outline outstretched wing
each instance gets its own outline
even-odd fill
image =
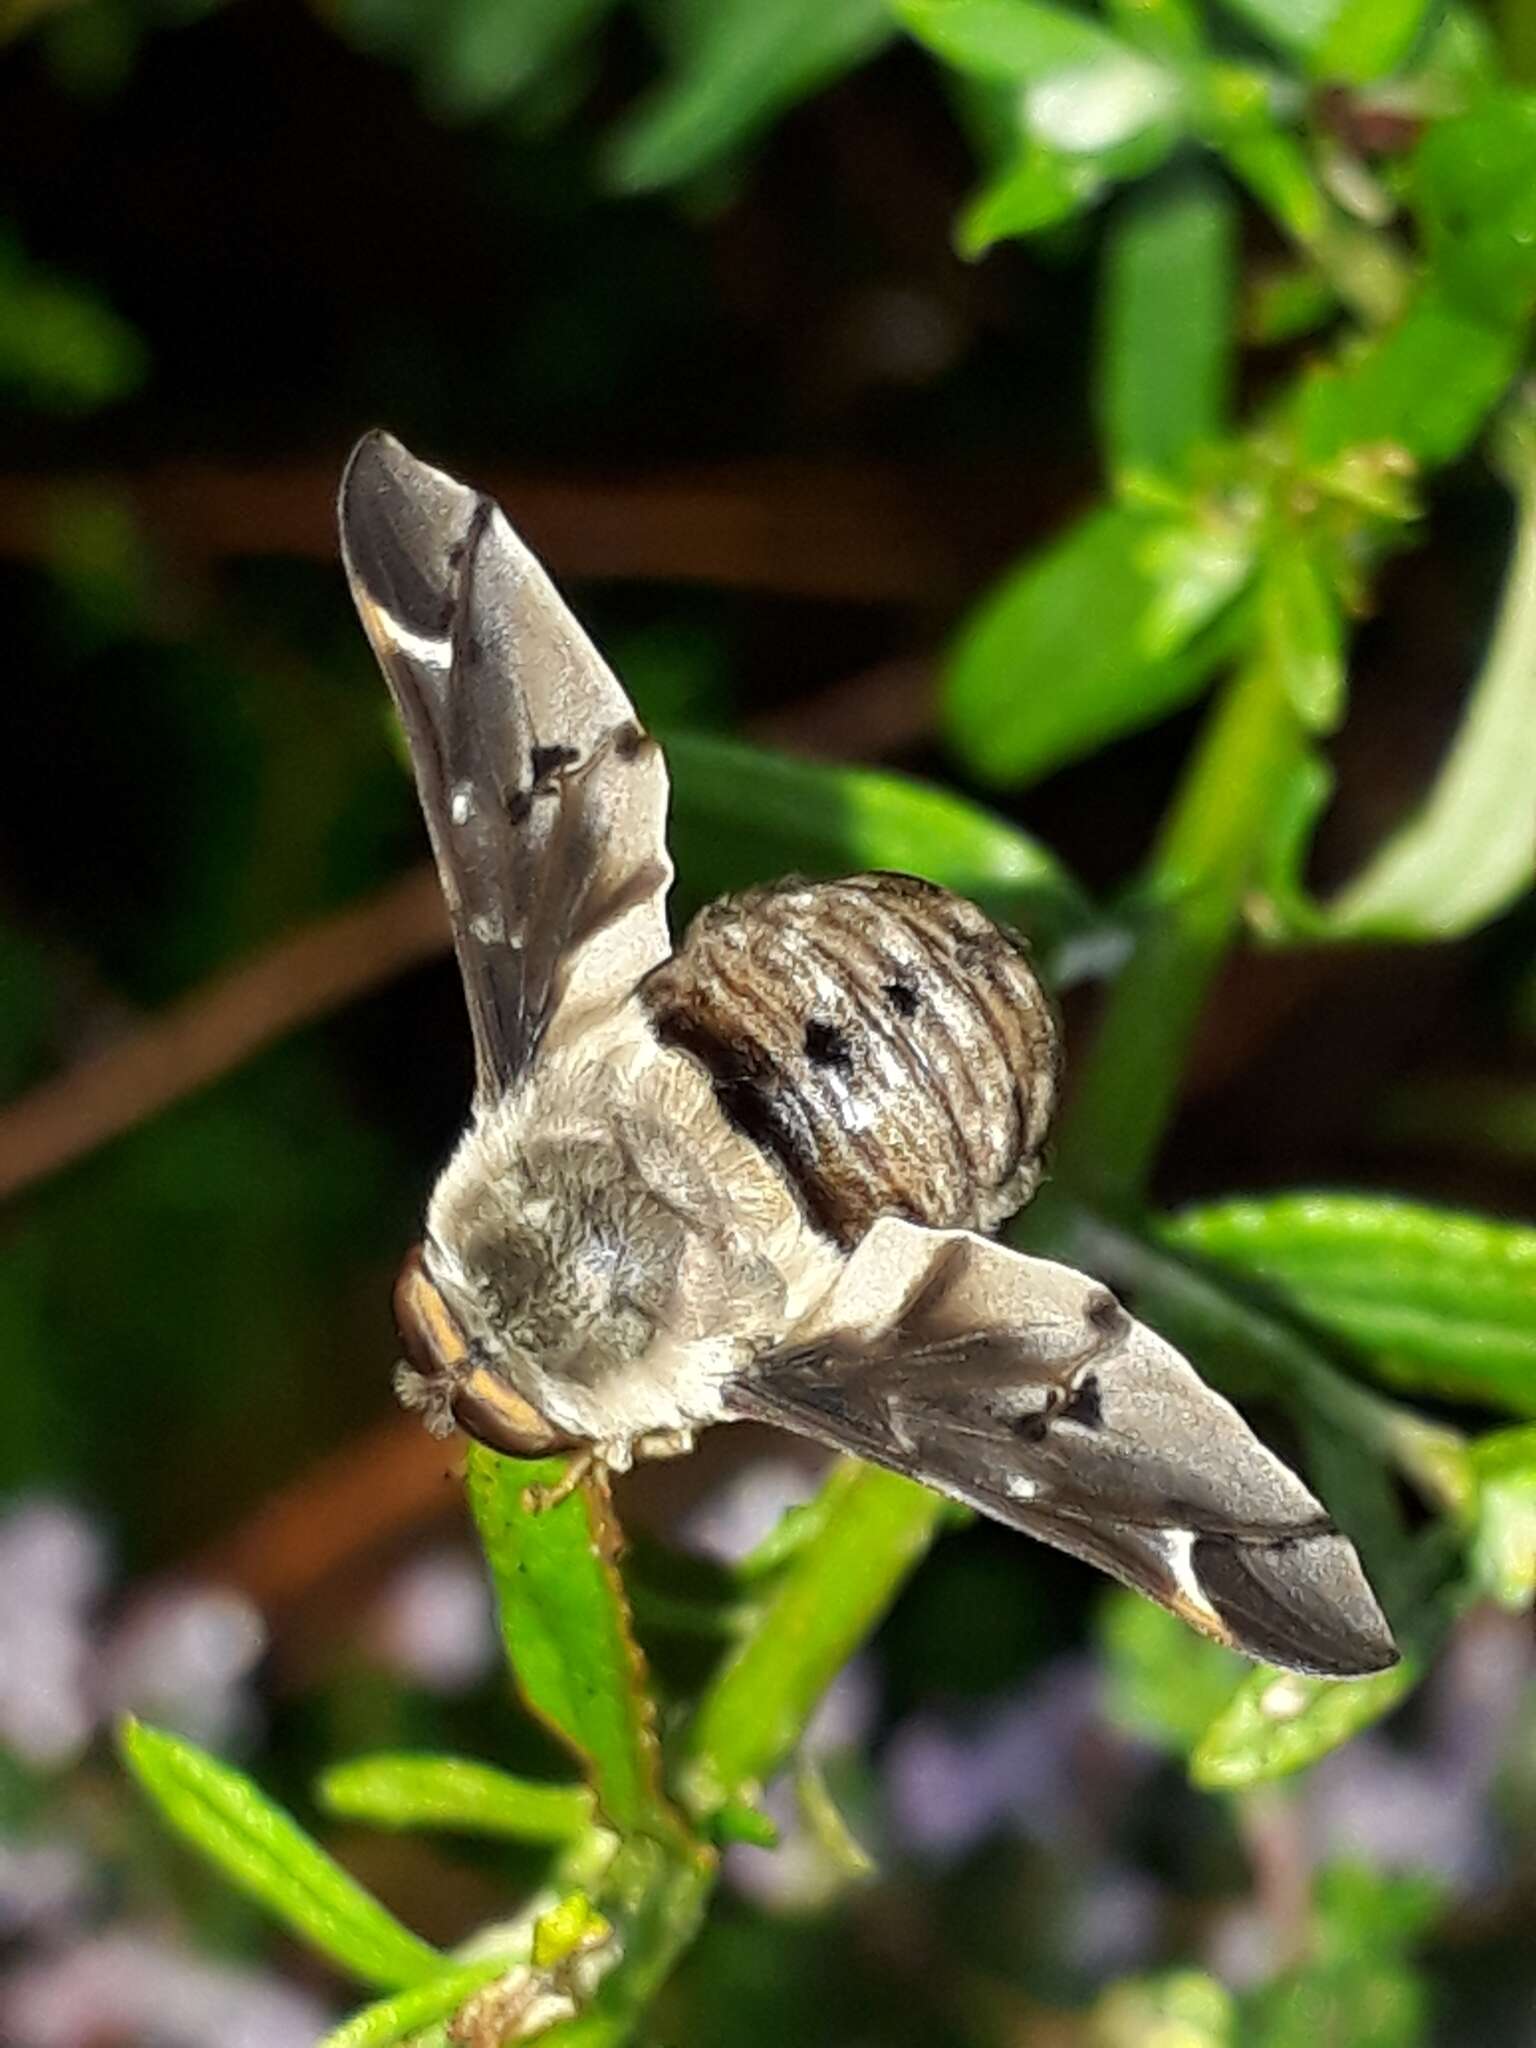
[[[1353,1549],[1305,1487],[1172,1347],[1130,1316],[1107,1289],[1069,1268],[1021,1254],[969,1233],[932,1231],[890,1218],[873,1225],[813,1323],[729,1382],[725,1399],[734,1413],[781,1425],[920,1480],[992,1517],[1081,1557],[1168,1606],[1209,1634],[1257,1657],[1307,1672],[1348,1676],[1390,1667],[1398,1653]]]
[[[534,558],[491,500],[416,459],[388,434],[372,433],[357,444],[343,477],[339,505],[342,553],[355,602],[401,717],[448,906],[472,1024],[480,1107],[497,1099],[526,1069],[557,1015],[617,1003],[669,952],[664,903],[672,872],[665,845],[667,778],[660,750],[638,727],[632,705]]]

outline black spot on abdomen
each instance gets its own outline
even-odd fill
[[[845,1072],[851,1072],[853,1064],[852,1052],[846,1035],[833,1024],[823,1019],[811,1019],[806,1026],[804,1036],[804,1048],[806,1056],[814,1065],[838,1067]]]
[[[1055,1043],[1052,1016],[1021,943],[960,897],[911,877],[876,873],[823,884],[791,880],[722,900],[698,914],[674,957],[645,977],[640,996],[662,1041],[692,1054],[707,1069],[724,1113],[782,1166],[812,1219],[839,1244],[851,1249],[878,1217],[894,1216],[937,1228],[991,1229],[1034,1190],[1055,1091]]]

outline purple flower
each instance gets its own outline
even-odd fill
[[[247,1598],[225,1588],[188,1586],[160,1589],[136,1605],[110,1636],[99,1656],[95,1687],[98,1706],[107,1718],[130,1711],[167,1725],[205,1745],[222,1749],[249,1735],[254,1710],[246,1684],[265,1650],[266,1633],[261,1614]]]
[[[1096,1817],[1119,1802],[1125,1787],[1147,1767],[1153,1753],[1111,1729],[1101,1712],[1099,1675],[1090,1659],[1064,1658],[1052,1663],[1021,1695],[966,1717],[923,1712],[899,1727],[888,1749],[885,1778],[893,1830],[902,1845],[937,1862],[956,1860],[995,1832],[1012,1828],[1046,1844],[1097,1833]]]
[[[733,1565],[765,1541],[787,1511],[808,1501],[820,1487],[821,1472],[787,1456],[770,1454],[739,1467],[690,1506],[678,1521],[674,1534],[680,1547],[723,1564]]]
[[[402,1677],[443,1695],[467,1690],[489,1671],[496,1658],[496,1634],[490,1595],[483,1568],[465,1549],[443,1547],[425,1553],[404,1564],[385,1588],[371,1616],[367,1631],[368,1644],[376,1656]]]
[[[96,1718],[90,1689],[91,1655],[90,1616],[106,1575],[106,1546],[87,1518],[61,1502],[38,1498],[13,1507],[0,1524],[0,1741],[35,1768],[56,1768],[71,1762],[89,1740]]]

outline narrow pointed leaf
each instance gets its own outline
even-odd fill
[[[1100,412],[1107,460],[1114,475],[1181,476],[1196,449],[1215,440],[1226,423],[1231,371],[1232,316],[1235,287],[1235,220],[1230,192],[1206,176],[1165,176],[1122,205],[1107,239],[1100,363]]]
[[[555,1484],[564,1472],[562,1461],[515,1462],[475,1445],[469,1456],[469,1496],[493,1578],[504,1645],[518,1687],[530,1708],[574,1751],[587,1771],[602,1814],[618,1831],[675,1835],[679,1823],[660,1790],[659,1755],[644,1660],[633,1638],[616,1556],[618,1535],[604,1489],[587,1480],[552,1507],[539,1506],[529,1498],[529,1488]]]
[[[237,1887],[361,1982],[393,1990],[436,1976],[444,1967],[443,1956],[400,1924],[249,1778],[182,1739],[130,1719],[121,1730],[121,1749],[129,1768],[172,1827],[219,1866]]]
[[[665,736],[675,789],[671,842],[686,895],[696,902],[792,871],[817,876],[885,867],[917,873],[971,898],[1046,945],[1083,932],[1091,921],[1086,897],[1054,856],[1023,830],[961,796],[911,777],[880,770],[805,760],[693,731]]]
[[[951,65],[1000,82],[1030,83],[1055,74],[1084,71],[1127,53],[1124,45],[1100,23],[1076,9],[1046,0],[894,0],[894,12],[910,34]]]
[[[450,1969],[411,1989],[361,2009],[325,2036],[316,2048],[390,2048],[437,2021],[448,2019],[476,1992],[506,1972],[510,1965],[503,1959],[485,1959]]]
[[[1519,456],[1520,519],[1494,637],[1457,732],[1428,797],[1420,809],[1329,907],[1329,922],[1342,934],[1448,938],[1476,928],[1512,903],[1536,878],[1536,433],[1528,427]]]
[[[405,1753],[388,1753],[355,1758],[329,1769],[318,1782],[318,1795],[331,1812],[390,1828],[452,1828],[532,1842],[559,1843],[577,1835],[593,1818],[593,1796],[585,1786],[547,1784],[520,1778],[491,1766],[458,1757]]]
[[[1472,1446],[1470,1460],[1476,1483],[1472,1559],[1474,1578],[1487,1595],[1509,1611],[1526,1611],[1536,1602],[1536,1425],[1493,1433]]]
[[[1229,649],[1232,610],[1252,557],[1224,542],[1218,557],[1188,544],[1203,538],[1190,522],[1117,505],[1095,511],[1002,579],[965,623],[953,652],[946,687],[946,719],[952,741],[970,769],[990,783],[1024,783],[1092,752],[1109,740],[1154,722],[1199,692]],[[1188,569],[1169,573],[1175,560]]]
[[[609,177],[619,189],[635,192],[667,186],[705,170],[748,141],[779,112],[870,57],[897,32],[885,0],[771,0],[714,0],[688,16],[687,46],[677,49],[674,73],[623,127],[609,152]]]
[[[903,1579],[927,1548],[948,1508],[937,1495],[885,1472],[844,1460],[826,1481],[827,1513],[815,1544],[793,1556],[765,1594],[758,1626],[729,1657],[700,1704],[686,1738],[685,1784],[692,1810],[712,1815],[730,1802],[752,1794],[786,1760],[818,1698],[884,1612]]]
[[[1523,1415],[1536,1415],[1536,1229],[1368,1194],[1298,1193],[1273,1198],[1213,1204],[1184,1211],[1165,1224],[1165,1240],[1261,1282],[1309,1318],[1367,1352],[1378,1375],[1396,1385],[1466,1401],[1491,1402]]]

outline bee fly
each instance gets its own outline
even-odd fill
[[[405,1350],[396,1390],[438,1435],[457,1427],[514,1458],[576,1450],[621,1471],[636,1457],[686,1451],[702,1426],[754,1417],[890,1468],[1105,1569],[1223,1642],[1287,1667],[1335,1676],[1385,1669],[1397,1652],[1353,1550],[1311,1494],[1181,1356],[1089,1277],[992,1242],[987,1234],[1036,1190],[1058,1079],[1054,1022],[1021,942],[948,891],[898,873],[770,884],[712,904],[673,950],[667,927],[666,764],[619,685],[498,507],[376,432],[354,450],[340,492],[341,545],[353,595],[403,723],[448,909],[472,1027],[476,1076],[471,1121],[430,1196],[424,1242],[408,1256],[395,1297]]]

